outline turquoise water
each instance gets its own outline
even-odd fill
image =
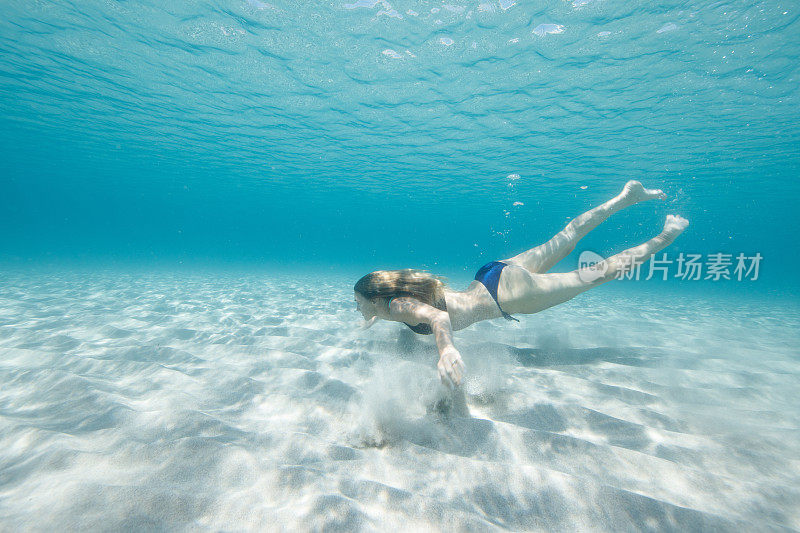
[[[439,266],[472,274],[482,263],[537,244],[559,230],[563,222],[616,193],[629,178],[666,190],[671,203],[614,218],[586,243],[600,251],[649,238],[667,212],[678,212],[693,223],[678,245],[689,252],[763,253],[766,277],[796,286],[791,266],[799,169],[798,53],[800,49],[800,10],[790,2],[621,3],[603,0],[567,2],[319,2],[304,4],[239,0],[214,3],[4,1],[0,26],[0,143],[2,258],[13,263],[41,259],[279,263],[283,265],[348,265],[359,271],[380,266]],[[512,192],[505,177],[514,172],[522,177]]]
[[[800,310],[796,274],[800,152],[800,4],[786,1],[623,2],[615,0],[426,2],[366,0],[295,2],[233,0],[216,2],[4,0],[0,10],[0,530],[319,530],[799,530]],[[445,391],[438,383],[434,342],[386,321],[362,331],[351,293],[354,280],[371,270],[416,267],[444,275],[460,290],[481,265],[543,243],[577,215],[611,198],[631,178],[667,192],[667,201],[643,203],[620,212],[589,234],[555,270],[572,271],[584,249],[608,256],[658,235],[666,214],[682,215],[691,225],[666,251],[668,256],[730,254],[729,279],[682,280],[673,262],[667,279],[614,282],[513,325],[501,320],[479,323],[454,335],[468,370],[461,392]],[[738,254],[761,257],[758,274],[735,279]]]

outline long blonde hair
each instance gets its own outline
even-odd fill
[[[442,278],[433,275],[428,272],[412,269],[385,271],[375,271],[362,277],[354,286],[354,290],[366,298],[371,300],[382,298],[408,296],[433,306],[444,300],[444,290],[445,284]]]

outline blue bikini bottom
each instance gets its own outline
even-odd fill
[[[476,274],[474,279],[482,283],[487,289],[497,304],[504,318],[508,320],[519,321],[504,311],[500,305],[497,294],[500,275],[506,264],[499,261],[493,261],[481,267]]]

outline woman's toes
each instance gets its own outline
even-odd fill
[[[681,233],[689,225],[689,221],[681,216],[675,215],[667,215],[665,222],[664,228],[664,232],[672,234]]]

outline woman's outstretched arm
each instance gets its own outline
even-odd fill
[[[412,325],[416,325],[420,323],[428,323],[433,331],[440,356],[437,366],[440,377],[445,384],[449,381],[458,386],[463,376],[465,367],[460,354],[453,344],[450,318],[448,313],[410,297],[400,297],[392,300],[389,309],[390,317],[394,320]]]

